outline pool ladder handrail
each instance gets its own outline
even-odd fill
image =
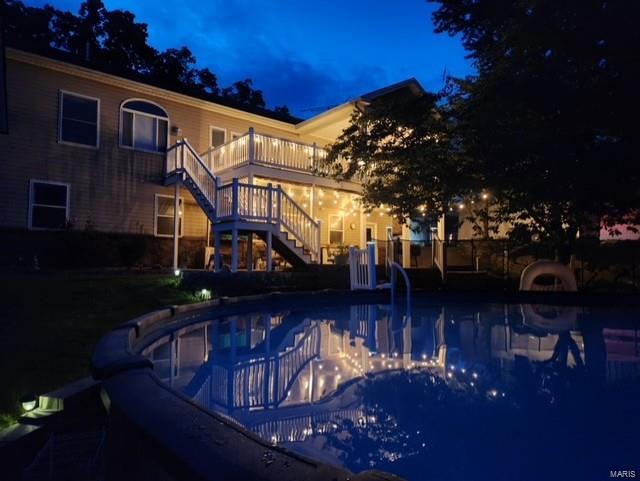
[[[407,291],[406,295],[407,309],[407,313],[406,315],[409,320],[411,317],[411,288],[412,288],[410,280],[406,271],[400,264],[394,261],[390,261],[388,264],[390,270],[391,278],[390,288],[391,294],[391,299],[392,309],[395,305],[395,294],[397,287],[397,272],[401,273],[404,279]]]

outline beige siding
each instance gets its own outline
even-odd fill
[[[75,228],[82,229],[90,222],[99,231],[142,233],[153,233],[154,221],[154,198],[156,193],[173,195],[173,188],[162,186],[164,155],[138,152],[119,147],[119,110],[122,102],[131,98],[143,98],[157,103],[167,111],[170,118],[170,128],[180,127],[183,135],[201,152],[209,146],[209,131],[211,124],[231,131],[246,132],[251,125],[259,132],[297,139],[295,134],[274,127],[267,122],[261,124],[167,100],[161,96],[141,95],[135,88],[127,89],[21,62],[10,57],[8,61],[8,96],[10,127],[9,135],[0,135],[0,173],[4,182],[0,195],[2,208],[0,227],[26,227],[28,215],[28,191],[30,178],[70,183],[70,218]],[[94,149],[57,143],[59,90],[100,98],[100,118],[99,149]],[[187,204],[194,204],[194,209],[187,208],[184,235],[202,237],[206,235],[206,219],[186,190],[181,190]],[[171,133],[170,144],[177,139]]]

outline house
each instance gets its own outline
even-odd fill
[[[8,130],[0,135],[0,174],[5,182],[0,192],[0,229],[17,233],[19,239],[61,229],[152,237],[172,246],[162,264],[178,268],[190,266],[253,270],[336,262],[341,247],[379,241],[378,259],[384,259],[387,240],[393,234],[409,240],[409,229],[393,221],[384,205],[367,213],[360,203],[361,185],[356,181],[339,183],[321,172],[327,146],[347,126],[353,109],[360,103],[398,88],[421,89],[414,79],[363,96],[303,121],[279,118],[271,112],[218,103],[153,86],[138,79],[124,78],[89,65],[6,47],[6,81]],[[403,264],[410,264],[409,249],[403,249]]]

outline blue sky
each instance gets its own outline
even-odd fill
[[[136,14],[137,20],[149,24],[150,42],[157,49],[187,45],[195,55],[200,66],[207,66],[218,75],[220,85],[225,86],[236,80],[252,77],[255,87],[263,90],[269,107],[286,104],[296,116],[307,117],[364,93],[410,77],[416,77],[429,91],[442,87],[443,71],[458,77],[473,72],[459,40],[445,35],[432,33],[431,12],[437,7],[422,0],[329,0],[314,2],[302,0],[136,0],[104,0],[108,9],[127,9]],[[77,12],[81,0],[51,0],[52,4],[58,8]],[[41,5],[48,2],[37,0],[26,0],[29,5]]]

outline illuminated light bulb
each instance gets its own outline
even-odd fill
[[[473,372],[472,375],[473,378],[476,379],[478,378],[478,374],[475,372]]]
[[[470,382],[470,386],[473,387],[475,386],[475,383],[474,382]]]
[[[334,369],[336,371],[340,370],[339,369],[338,366],[335,366]]]
[[[427,355],[423,353],[422,355],[422,359],[424,360],[427,359]]]
[[[317,367],[321,370],[323,369],[323,365],[321,364]]]
[[[453,376],[452,372],[447,372],[447,376],[448,378],[452,378]]]
[[[177,278],[178,275],[179,277],[181,273],[180,269],[176,269],[175,271],[174,269],[174,274]]]
[[[318,205],[321,206],[322,206],[323,202],[320,200],[319,202],[318,200]]]
[[[482,195],[482,199],[485,200],[488,198],[488,194],[487,193],[483,193]]]
[[[466,369],[464,368],[462,368],[461,371],[463,374],[466,373]]]
[[[463,204],[459,204],[458,207],[460,210],[464,209],[465,207],[465,205]]]
[[[489,391],[489,395],[494,398],[498,396],[499,392],[495,389],[493,389]]]

